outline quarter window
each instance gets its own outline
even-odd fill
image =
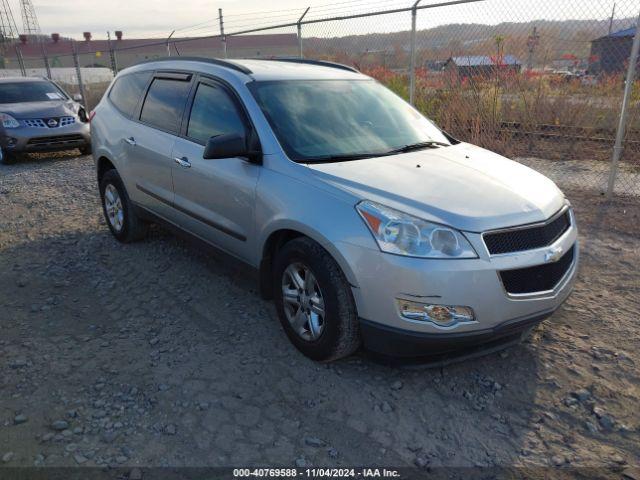
[[[178,133],[183,110],[188,94],[190,82],[157,78],[153,80],[146,97],[142,108],[140,120],[150,125],[172,133]]]
[[[115,83],[109,94],[109,98],[118,110],[126,116],[131,117],[133,114],[151,74],[150,72],[140,72],[131,74],[118,78]]]
[[[234,101],[223,88],[202,83],[198,85],[191,112],[187,132],[187,136],[204,145],[211,136],[234,133],[245,135],[245,126],[243,119]]]

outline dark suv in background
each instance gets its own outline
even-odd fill
[[[15,159],[20,153],[57,151],[78,148],[82,154],[91,154],[91,144],[88,116],[85,107],[78,102],[81,98],[71,96],[55,83],[46,78],[0,78],[0,161],[6,163]]]

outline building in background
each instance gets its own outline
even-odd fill
[[[618,31],[596,39],[591,42],[591,49],[589,69],[589,73],[594,74],[599,74],[603,73],[608,74],[619,73],[626,70],[630,56],[636,28],[632,27],[627,29]]]
[[[476,55],[474,56],[460,56],[450,57],[445,64],[445,70],[449,72],[454,76],[458,78],[488,77],[495,74],[497,70],[501,73],[519,73],[522,66],[521,62],[513,55],[505,55],[499,58],[491,56]]]
[[[224,56],[220,37],[208,38],[178,39],[168,45],[160,39],[122,39],[122,32],[117,32],[117,37],[111,40],[111,46],[116,51],[118,66],[122,68],[156,58],[166,57],[169,53],[173,56],[192,56],[213,58]],[[296,34],[263,34],[261,35],[244,35],[227,37],[227,47],[228,57],[245,58],[280,56],[298,56],[298,40]],[[83,41],[76,41],[76,45],[81,67],[110,67],[109,44],[108,40],[92,40],[90,32],[85,32]],[[51,67],[74,67],[71,42],[53,33],[51,37],[44,45]],[[28,68],[41,67],[43,50],[39,43],[25,39],[17,44]],[[14,47],[7,50],[7,67],[19,68]]]

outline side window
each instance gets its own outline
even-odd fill
[[[117,79],[109,94],[109,98],[118,110],[126,116],[131,117],[138,102],[151,75],[151,72],[141,72],[123,76]]]
[[[205,144],[210,137],[215,135],[233,133],[245,134],[245,123],[235,103],[229,95],[223,88],[201,83],[198,87],[195,95],[187,129],[187,136],[200,143]]]
[[[140,120],[152,126],[174,133],[178,133],[183,110],[189,92],[190,82],[185,81],[156,78],[152,82],[147,94],[142,108]]]

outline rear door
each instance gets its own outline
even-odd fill
[[[213,135],[236,133],[248,138],[252,128],[248,118],[238,99],[229,88],[215,80],[200,78],[194,86],[182,131],[183,136],[176,141],[173,152],[174,205],[181,216],[180,225],[188,225],[189,230],[229,252],[244,259],[250,258],[251,246],[255,240],[254,225],[255,191],[261,166],[242,158],[231,158],[211,160],[203,159],[204,148],[208,139]]]
[[[124,140],[131,160],[132,176],[135,180],[136,198],[140,204],[170,220],[175,217],[172,206],[174,197],[173,189],[172,170],[173,161],[172,151],[181,127],[181,121],[189,94],[193,77],[192,73],[167,72],[156,72],[149,86],[139,112],[138,121],[131,128]]]

